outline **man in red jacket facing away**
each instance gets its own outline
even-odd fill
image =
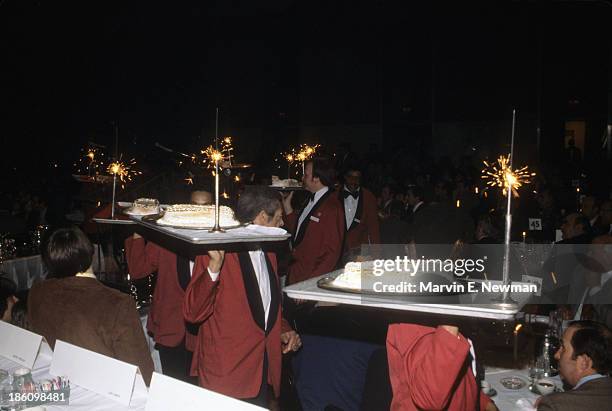
[[[283,205],[285,213],[285,223],[292,234],[292,260],[289,265],[288,284],[296,283],[333,271],[336,267],[341,257],[345,227],[344,215],[341,204],[333,188],[335,181],[335,172],[331,163],[328,159],[320,158],[314,158],[305,164],[303,180],[304,188],[311,194],[300,213],[295,213],[291,204],[293,192],[283,199]]]
[[[376,198],[371,192],[360,185],[361,177],[361,173],[357,167],[349,166],[344,174],[344,185],[340,190],[339,199],[344,211],[347,232],[344,241],[345,247],[345,251],[351,251],[359,248],[363,245],[376,244],[380,244],[380,234],[377,210]]]
[[[191,372],[197,374],[201,386],[219,393],[248,401],[267,408],[267,393],[268,385],[272,386],[277,397],[280,393],[281,367],[281,352],[297,351],[301,345],[299,336],[281,316],[281,295],[275,254],[256,249],[252,251],[237,252],[209,251],[207,256],[197,257],[193,278],[187,289],[183,307],[185,320],[200,324]],[[267,187],[247,187],[241,195],[236,208],[236,217],[241,223],[250,222],[251,226],[278,227],[282,225],[282,210],[278,193]]]
[[[413,324],[393,324],[389,326],[387,337],[387,351],[390,377],[393,393],[391,411],[434,410],[467,411],[479,410],[486,411],[496,411],[497,407],[488,397],[482,393],[476,383],[474,366],[471,361],[467,361],[471,346],[470,342],[461,334],[456,326],[442,325],[434,328]]]
[[[127,238],[125,242],[126,257],[131,278],[136,279],[144,278],[157,271],[157,280],[147,322],[147,329],[152,334],[159,352],[163,374],[188,382],[192,382],[189,374],[195,342],[196,326],[190,327],[185,323],[182,311],[182,306],[187,286],[191,279],[194,262],[152,242],[145,243],[145,239],[136,233],[131,237]],[[191,195],[191,203],[203,205],[211,203],[211,194],[205,191],[194,191]]]

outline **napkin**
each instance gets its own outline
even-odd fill
[[[536,410],[535,405],[535,401],[530,400],[526,398],[521,398],[516,401],[516,405],[518,406],[520,410],[529,411],[534,411]]]
[[[267,227],[254,224],[251,224],[245,227],[245,228],[263,235],[284,235],[288,232],[287,231],[281,228],[273,227]]]

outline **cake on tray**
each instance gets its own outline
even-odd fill
[[[125,210],[125,213],[131,215],[140,216],[158,214],[160,210],[159,202],[157,199],[145,198],[140,198],[133,202],[131,207]]]
[[[270,184],[274,187],[280,187],[284,188],[293,187],[300,187],[300,182],[299,184],[298,180],[292,179],[281,179],[280,180],[278,176],[272,176],[272,184]]]
[[[207,228],[215,226],[215,205],[210,205],[175,204],[167,207],[162,218],[156,221],[161,225],[191,228]],[[237,226],[241,224],[235,219],[233,210],[227,206],[219,206],[219,227],[228,227]]]

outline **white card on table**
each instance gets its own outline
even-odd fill
[[[156,411],[179,410],[183,411],[218,410],[249,411],[261,411],[265,409],[260,407],[196,386],[155,372],[154,371],[152,379],[145,411]]]
[[[138,367],[134,365],[61,341],[57,340],[55,345],[54,354],[49,373],[56,376],[65,376],[73,383],[91,391],[118,402],[125,406],[129,406]]]
[[[42,340],[42,336],[0,320],[0,334],[3,338],[0,338],[0,355],[27,368],[32,369],[36,359]]]

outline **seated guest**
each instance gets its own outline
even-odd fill
[[[13,281],[5,277],[0,277],[0,320],[7,322],[11,322],[13,308],[18,301],[19,301],[15,294],[16,290],[16,286]]]
[[[127,238],[125,242],[126,257],[129,270],[132,279],[141,279],[157,272],[157,280],[147,321],[147,330],[154,338],[160,357],[163,374],[188,382],[193,382],[189,375],[191,365],[197,327],[186,324],[182,312],[182,306],[186,288],[191,279],[194,263],[187,258],[152,242],[145,242],[144,238],[135,232],[131,237]],[[208,191],[192,191],[190,200],[192,204],[205,205],[211,203],[212,197]]]
[[[498,409],[490,398],[481,392],[476,382],[474,364],[468,360],[472,344],[461,334],[456,326],[442,325],[434,328],[413,324],[393,324],[389,326],[387,337],[387,351],[390,377],[393,394],[391,410],[442,410],[465,411],[482,410],[493,411]]]
[[[579,213],[572,213],[564,218],[561,226],[562,236],[562,240],[555,244],[587,244],[591,242],[591,227],[588,218]]]
[[[193,277],[186,290],[183,306],[183,313],[186,320],[193,323],[201,323],[195,348],[192,371],[198,375],[200,386],[220,393],[251,402],[264,407],[268,406],[267,391],[270,384],[277,398],[280,394],[281,366],[281,353],[298,350],[301,345],[300,338],[281,316],[281,296],[275,254],[257,250],[240,252],[208,251],[208,255],[196,258]],[[266,187],[247,187],[238,200],[235,215],[240,222],[267,227],[280,227],[282,223],[282,209],[278,193]]]
[[[48,271],[48,279],[34,284],[29,293],[28,300],[28,319],[33,331],[44,336],[53,348],[57,339],[139,366],[146,384],[150,381],[153,369],[152,361],[135,303],[131,296],[105,286],[97,280],[91,268],[93,252],[93,245],[80,229],[73,227],[59,229],[52,233],[41,251],[43,261]]]
[[[576,321],[571,323],[564,333],[560,347],[555,355],[559,363],[559,372],[563,381],[574,388],[561,393],[555,393],[544,396],[539,399],[537,407],[539,411],[555,410],[562,411],[584,410],[595,411],[610,410],[612,405],[612,380],[609,375],[612,370],[612,331],[603,324],[591,321]]]

